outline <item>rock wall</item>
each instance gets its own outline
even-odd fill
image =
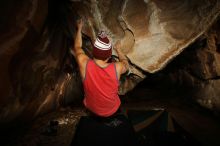
[[[213,24],[220,12],[220,2],[217,0],[212,1],[208,0],[199,1],[195,0],[190,0],[178,1],[174,0],[170,1],[148,0],[124,0],[120,1],[116,0],[108,0],[110,1],[102,0],[80,1],[73,1],[74,8],[80,16],[82,16],[86,24],[84,31],[84,33],[90,37],[93,42],[98,31],[103,30],[107,31],[113,42],[119,39],[121,39],[123,43],[123,52],[126,54],[130,61],[131,73],[135,74],[135,76],[128,77],[122,87],[120,93],[123,94],[132,89],[147,75],[142,72],[154,73],[165,67],[168,62],[169,62],[179,54],[190,44],[203,34],[212,24]]]
[[[189,64],[185,66],[184,71],[188,73],[187,74],[183,76],[180,75],[179,77],[182,82],[190,88],[188,88],[189,92],[191,89],[191,97],[196,100],[199,104],[205,107],[214,111],[220,111],[220,88],[219,90],[220,82],[220,55],[219,48],[220,40],[219,36],[220,32],[220,26],[219,19],[212,28],[192,45],[191,47],[188,55],[184,54],[189,60]],[[182,79],[180,78],[183,77]]]
[[[193,88],[192,88],[194,92],[192,97],[201,105],[205,107],[214,111],[220,111],[220,88],[219,90],[220,84],[220,55],[219,48],[220,40],[219,36],[220,32],[220,24],[218,20],[215,25],[206,33],[203,39],[198,42],[206,41],[205,45],[200,47],[196,52],[194,57],[193,57],[191,65],[188,67],[195,80],[197,80],[197,85],[196,82],[192,80],[192,84]]]
[[[12,0],[6,2],[6,1],[2,2],[1,16],[1,27],[0,32],[1,30],[0,41],[1,39],[0,46],[1,49],[0,54],[1,61],[0,68],[1,68],[0,79],[1,84],[0,85],[1,115],[2,120],[7,118],[9,121],[13,116],[13,118],[20,114],[24,107],[24,106],[20,104],[19,99],[20,98],[14,97],[14,90],[13,86],[18,86],[12,82],[17,82],[11,78],[11,74],[16,73],[12,68],[16,68],[18,66],[11,66],[11,62],[16,53],[22,50],[21,45],[29,42],[21,42],[26,37],[29,41],[35,39],[32,37],[37,37],[37,31],[40,31],[45,20],[47,13],[47,9],[44,8],[48,6],[46,2],[36,0],[32,1],[23,0],[19,2]],[[40,10],[42,15],[37,15]],[[41,5],[41,8],[37,7]],[[31,34],[32,38],[29,38]],[[32,48],[27,48],[30,50]],[[24,58],[26,57],[24,53]],[[39,28],[37,29],[34,28]]]
[[[82,95],[82,91],[81,82],[77,70],[77,66],[68,50],[72,44],[72,39],[74,28],[73,22],[74,16],[68,8],[69,3],[65,1],[52,0],[48,1],[42,0],[23,0],[18,2],[11,0],[4,3],[5,9],[1,9],[1,14],[2,18],[0,38],[0,57],[1,61],[0,66],[1,70],[0,75],[0,102],[1,106],[0,115],[0,123],[6,123],[15,119],[25,121],[30,120],[38,115],[49,111],[58,107],[66,105],[73,102],[74,98],[79,99]],[[70,23],[69,20],[73,20]]]
[[[154,74],[161,70],[190,44],[205,34],[209,45],[205,50],[199,49],[191,67],[192,74],[203,80],[198,86],[195,98],[202,104],[206,106],[210,101],[205,95],[211,95],[211,103],[215,103],[219,102],[218,80],[215,79],[219,77],[219,51],[218,47],[219,43],[219,33],[212,33],[214,29],[207,32],[208,28],[213,24],[220,12],[220,2],[217,0],[186,0],[182,1],[174,0],[170,1],[148,0],[69,0],[23,0],[19,1],[11,0],[0,2],[0,70],[1,68],[0,77],[0,122],[3,123],[17,119],[29,119],[63,105],[67,105],[81,99],[83,93],[77,65],[70,52],[73,41],[72,40],[75,29],[75,21],[79,15],[82,17],[85,23],[83,30],[83,47],[87,54],[91,56],[91,45],[100,30],[105,30],[110,37],[113,43],[118,39],[122,39],[123,51],[129,59],[130,69],[129,75],[123,76],[121,80],[120,94],[124,94],[131,90],[141,81],[148,77],[150,73]],[[192,81],[193,87],[197,87],[196,82]],[[176,79],[171,78],[176,84]],[[187,82],[190,77],[183,81]],[[213,41],[218,42],[217,46]],[[117,59],[117,54],[114,54]]]
[[[180,100],[187,100],[189,103],[193,101],[210,110],[219,113],[220,109],[220,91],[219,87],[220,79],[219,69],[220,53],[219,51],[220,47],[220,40],[219,36],[220,32],[220,24],[218,19],[210,29],[193,43],[189,46],[179,55],[172,61],[168,64],[166,68],[156,73],[149,75],[135,90],[128,93],[131,97],[133,99],[139,100],[153,98],[166,98],[172,100],[172,97],[177,98]]]
[[[87,35],[94,41],[96,33],[100,30],[106,30],[114,43],[117,39],[121,39],[123,44],[123,52],[126,54],[130,61],[130,75],[123,78],[121,82],[120,94],[124,94],[131,90],[141,81],[145,78],[152,77],[148,73],[158,74],[156,73],[161,70],[187,47],[191,44],[205,38],[206,47],[197,46],[199,45],[189,46],[194,50],[192,54],[187,54],[184,60],[185,67],[175,72],[168,74],[169,78],[164,81],[167,82],[166,86],[172,85],[175,88],[177,84],[184,88],[188,86],[187,90],[192,91],[188,95],[195,99],[202,105],[211,109],[220,110],[218,85],[219,71],[219,52],[218,48],[219,36],[219,29],[218,22],[216,22],[220,13],[220,2],[216,0],[212,1],[208,0],[199,1],[195,0],[188,0],[180,1],[138,0],[134,1],[130,0],[116,1],[118,0],[92,0],[84,2],[82,1],[73,2],[75,9],[83,18],[86,24],[87,24],[83,32]],[[209,30],[213,23],[217,23],[213,27]],[[78,3],[82,4],[79,7]]]

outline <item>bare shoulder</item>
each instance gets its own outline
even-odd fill
[[[79,53],[75,56],[79,67],[80,73],[80,74],[83,80],[85,78],[86,66],[87,63],[90,58],[83,52],[84,53]]]
[[[80,53],[79,54],[78,53],[76,57],[77,61],[78,65],[79,63],[80,68],[85,66],[89,59],[89,57],[84,53]]]
[[[123,67],[123,63],[121,62],[115,62],[116,66],[117,69],[121,69]]]
[[[115,63],[116,65],[116,69],[119,74],[120,75],[126,72],[127,71],[127,67],[126,67],[125,63],[120,61],[121,62],[117,62]]]

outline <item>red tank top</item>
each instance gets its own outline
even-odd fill
[[[115,63],[110,63],[107,67],[103,68],[97,65],[94,61],[95,60],[89,60],[86,66],[86,71],[85,78],[83,82],[84,90],[85,94],[84,101],[83,101],[85,106],[91,111],[96,114],[100,116],[106,117],[110,116],[115,113],[118,109],[121,103],[118,94],[118,89],[119,83],[117,75]]]

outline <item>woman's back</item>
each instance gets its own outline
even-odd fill
[[[96,114],[100,116],[106,117],[110,116],[115,113],[118,109],[121,103],[118,94],[118,89],[119,83],[116,70],[115,63],[111,63],[104,67],[100,67],[94,60],[89,60],[86,66],[85,77],[83,82],[85,95],[84,100],[84,105],[91,111]]]

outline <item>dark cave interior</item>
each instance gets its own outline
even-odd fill
[[[76,30],[75,22],[81,16],[86,24],[83,30],[83,48],[87,55],[92,58],[91,50],[95,35],[101,29],[107,29],[113,41],[119,39],[123,40],[125,49],[124,51],[128,57],[131,70],[130,74],[125,74],[120,81],[120,96],[124,113],[128,116],[136,129],[141,145],[174,145],[178,144],[187,145],[211,145],[216,146],[220,144],[220,113],[220,31],[220,2],[216,0],[204,0],[200,2],[187,0],[182,1],[172,0],[172,5],[169,1],[148,0],[150,1],[140,0],[135,1],[129,0],[38,0],[0,1],[0,66],[1,70],[0,77],[0,106],[0,124],[1,138],[0,145],[61,145],[65,146],[70,145],[77,123],[81,116],[87,115],[82,103],[83,97],[83,89],[77,64],[70,50]],[[165,133],[160,131],[161,121],[168,121],[169,117],[172,117],[174,128],[179,133],[174,136],[172,130]],[[161,115],[152,125],[138,130],[138,125],[151,113]]]

